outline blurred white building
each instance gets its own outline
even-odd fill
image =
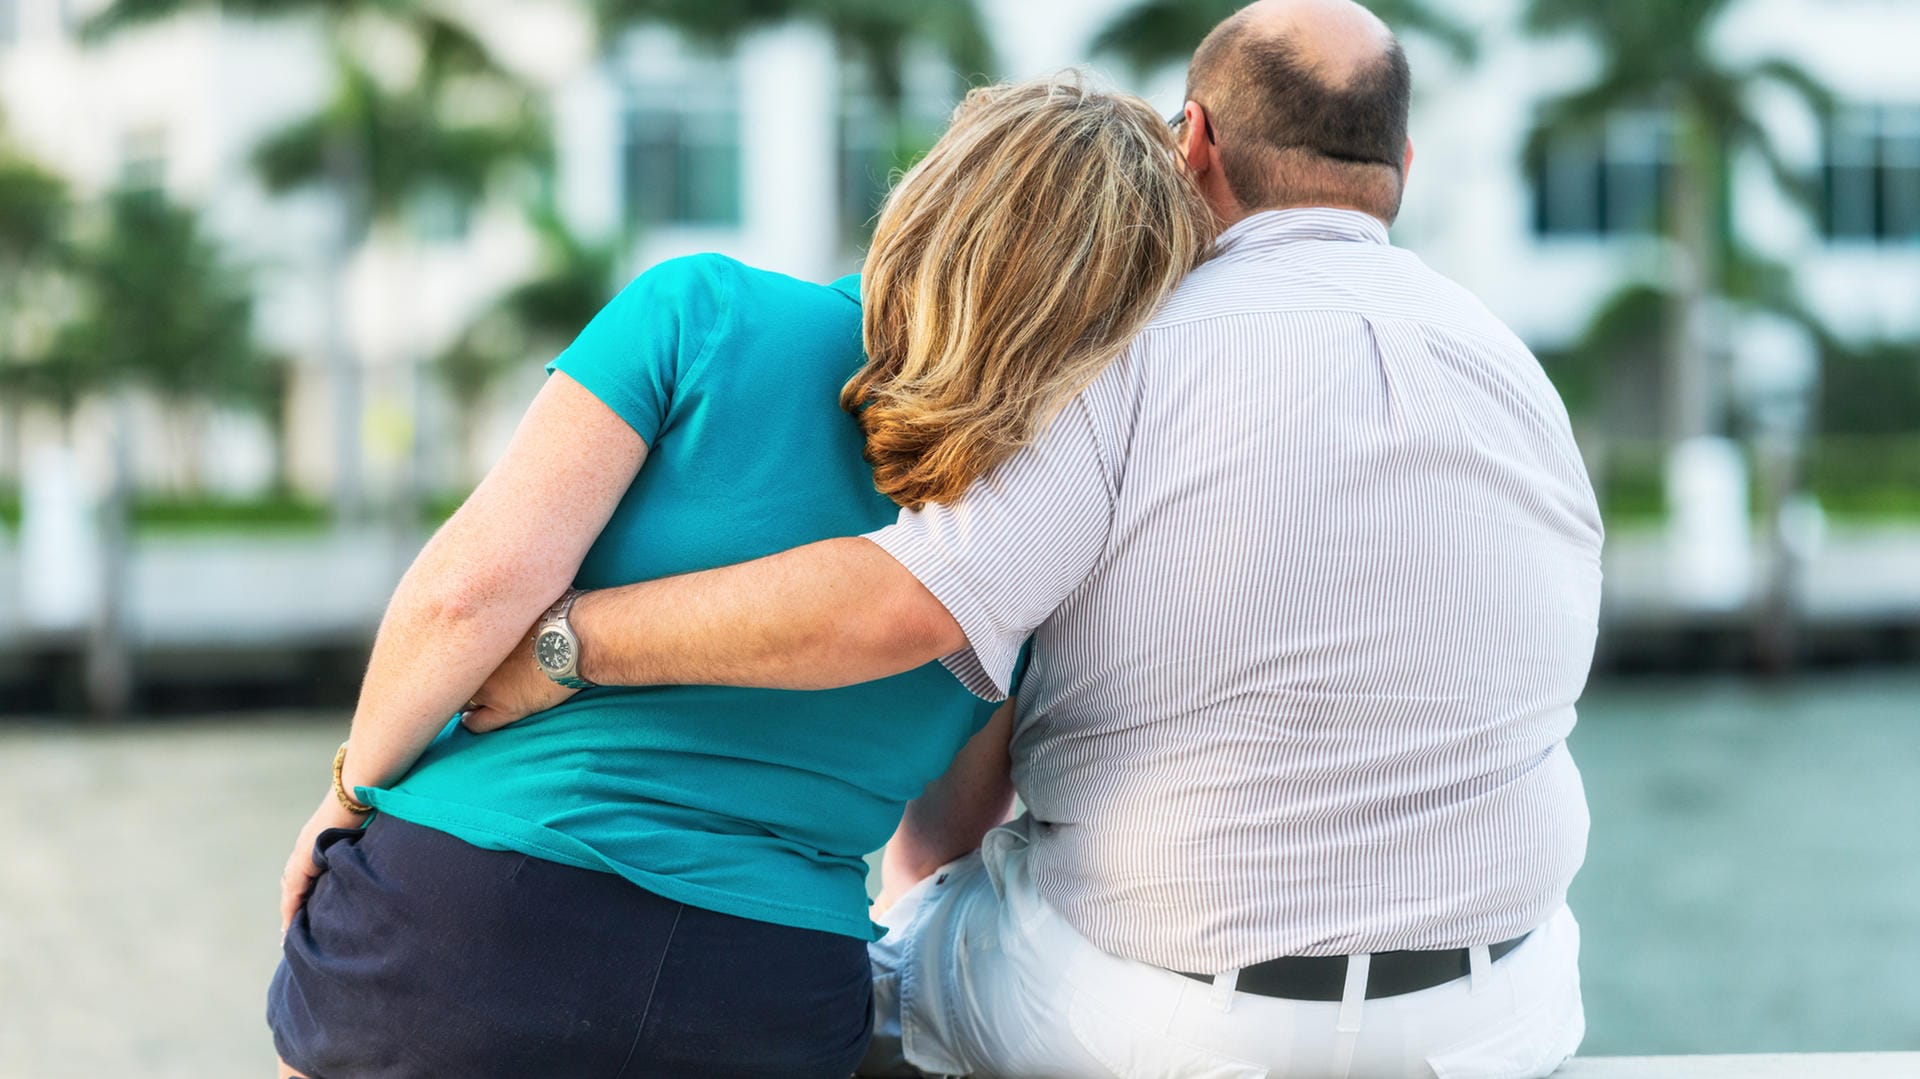
[[[490,0],[464,5],[504,57],[550,93],[559,152],[558,194],[565,215],[588,236],[635,230],[631,267],[710,248],[803,277],[825,279],[850,270],[894,145],[861,76],[822,33],[802,26],[754,35],[726,56],[689,49],[665,32],[638,33],[602,57],[584,14],[572,4]],[[261,335],[297,364],[288,399],[287,466],[298,487],[318,494],[331,487],[337,434],[327,372],[325,283],[335,231],[324,195],[269,198],[250,173],[249,154],[262,135],[317,104],[329,81],[325,44],[310,24],[256,23],[200,13],[83,49],[74,31],[85,0],[0,0],[0,107],[14,136],[90,194],[127,182],[155,185],[207,211],[214,226],[259,273]],[[1671,148],[1658,113],[1621,114],[1601,142],[1558,144],[1538,176],[1520,165],[1538,100],[1586,76],[1596,60],[1582,43],[1534,41],[1516,27],[1520,0],[1437,0],[1482,35],[1481,57],[1469,67],[1414,39],[1416,165],[1397,240],[1473,290],[1538,348],[1559,348],[1579,333],[1600,300],[1661,263],[1650,227]],[[1920,336],[1920,77],[1911,53],[1920,36],[1920,4],[1907,0],[1744,0],[1717,44],[1729,57],[1787,56],[1813,69],[1847,104],[1826,128],[1790,99],[1761,101],[1768,123],[1795,159],[1825,176],[1818,222],[1788,206],[1756,162],[1741,163],[1739,231],[1796,270],[1808,301],[1843,335],[1864,339]],[[345,273],[353,351],[364,368],[361,434],[369,483],[377,491],[400,481],[415,420],[441,435],[453,421],[444,406],[416,405],[414,368],[491,296],[526,270],[534,246],[515,209],[497,206],[455,229],[425,229],[418,244],[362,250]],[[1089,41],[1130,0],[983,0],[1004,76],[1026,76],[1088,61]],[[272,456],[263,426],[233,420],[210,443],[232,488],[262,484],[267,470],[232,463]],[[913,72],[907,111],[935,129],[959,88],[932,62]],[[1179,70],[1145,79],[1109,72],[1171,112],[1181,102]],[[500,443],[537,375],[530,364],[525,382],[504,393],[486,442]],[[165,445],[138,455],[150,475],[167,474]],[[440,481],[457,482],[465,464],[442,455]],[[19,463],[0,459],[0,485]]]

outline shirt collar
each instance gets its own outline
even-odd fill
[[[861,302],[861,288],[862,274],[851,274],[832,282],[828,287],[835,291],[839,292],[856,303]]]
[[[1363,212],[1345,209],[1313,207],[1262,211],[1241,220],[1224,231],[1216,242],[1216,255],[1224,255],[1236,249],[1250,250],[1299,241],[1338,241],[1389,244],[1388,228],[1379,219]]]

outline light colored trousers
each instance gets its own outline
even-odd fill
[[[1585,1031],[1578,975],[1579,926],[1564,907],[1497,963],[1473,948],[1470,976],[1418,992],[1366,1001],[1363,960],[1350,960],[1346,1000],[1339,1002],[1288,1001],[1232,992],[1225,974],[1212,985],[1096,949],[1040,899],[1028,871],[1026,819],[989,833],[980,852],[945,867],[902,897],[881,919],[889,934],[869,948],[875,975],[876,1031],[861,1076],[966,1076],[1014,1079],[1258,1079],[1265,1077],[1516,1079],[1545,1076],[1574,1053]]]

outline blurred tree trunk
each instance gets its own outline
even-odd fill
[[[334,457],[333,500],[336,520],[350,524],[362,521],[366,514],[364,483],[362,419],[363,391],[358,358],[352,342],[345,282],[352,253],[365,229],[365,200],[359,189],[359,170],[352,147],[337,143],[328,149],[327,166],[339,203],[337,219],[322,268],[323,345],[332,398]]]
[[[1762,520],[1768,522],[1766,541],[1767,573],[1755,626],[1756,657],[1762,672],[1774,675],[1786,674],[1798,666],[1800,658],[1800,615],[1798,595],[1804,553],[1791,533],[1790,510],[1803,478],[1799,436],[1780,432],[1766,432],[1757,441],[1758,456],[1762,469]]]
[[[133,409],[129,393],[123,389],[114,394],[109,435],[110,478],[96,515],[96,525],[100,547],[100,584],[96,610],[89,630],[85,667],[86,691],[91,715],[98,720],[123,719],[131,704],[134,685],[133,665],[128,630],[128,592],[131,582],[130,518],[132,453],[131,432]]]
[[[1718,292],[1716,251],[1718,166],[1714,132],[1705,130],[1694,110],[1682,109],[1677,118],[1678,163],[1673,171],[1668,200],[1674,257],[1671,261],[1671,306],[1668,319],[1665,434],[1670,443],[1721,433],[1723,390],[1713,306]]]

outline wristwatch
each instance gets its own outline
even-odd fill
[[[536,664],[555,683],[571,689],[593,688],[597,685],[580,674],[580,643],[568,620],[568,614],[573,604],[583,592],[579,589],[569,589],[545,614],[534,630],[533,653]]]

